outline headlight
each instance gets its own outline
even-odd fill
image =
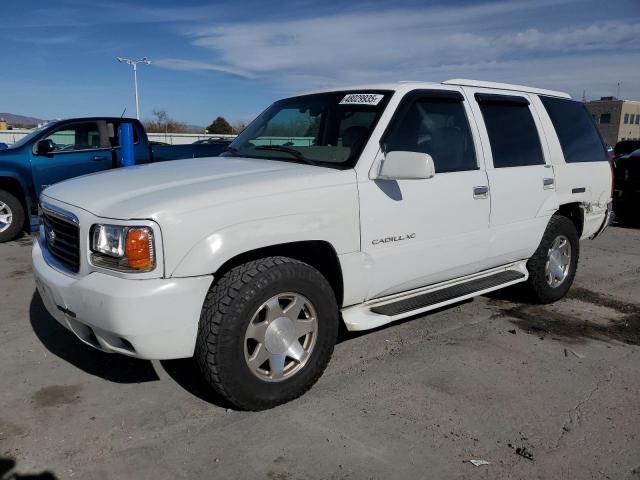
[[[155,269],[155,253],[153,231],[150,227],[95,224],[91,230],[91,261],[96,266],[124,272],[147,272]]]

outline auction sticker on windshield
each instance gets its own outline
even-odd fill
[[[376,106],[383,99],[384,95],[380,94],[356,93],[351,94],[347,94],[340,102],[341,105],[348,104],[371,105]]]

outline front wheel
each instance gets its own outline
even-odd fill
[[[310,388],[322,374],[332,354],[338,331],[338,307],[333,290],[323,275],[309,265],[287,257],[269,257],[239,265],[223,275],[212,287],[206,297],[200,319],[196,355],[201,370],[210,385],[220,394],[236,406],[248,410],[260,410],[270,408],[298,397]]]
[[[537,250],[527,263],[527,268],[529,272],[528,288],[534,299],[540,303],[550,303],[558,300],[566,295],[574,279],[577,267],[579,255],[579,237],[575,226],[571,220],[562,216],[552,216]]]
[[[22,230],[25,218],[25,212],[23,207],[19,200],[12,194],[4,190],[0,190],[0,243],[6,242],[12,240],[18,236]]]

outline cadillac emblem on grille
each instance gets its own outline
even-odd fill
[[[53,245],[55,244],[56,236],[55,232],[52,230],[48,230],[46,233],[47,242],[49,245]]]

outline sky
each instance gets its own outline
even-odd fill
[[[621,98],[640,99],[640,0],[531,0],[480,1],[462,0],[420,1],[407,0],[381,1],[282,0],[278,2],[258,1],[155,1],[3,0],[0,19],[0,111],[47,119],[94,115],[136,115],[131,68],[114,60],[116,56],[133,58],[148,57],[153,64],[139,66],[141,118],[151,118],[153,109],[166,110],[172,118],[189,124],[206,126],[219,114],[232,122],[248,122],[276,99],[320,88],[404,80],[443,81],[450,78],[469,78],[530,85],[569,92],[573,97],[593,99],[619,93]]]

